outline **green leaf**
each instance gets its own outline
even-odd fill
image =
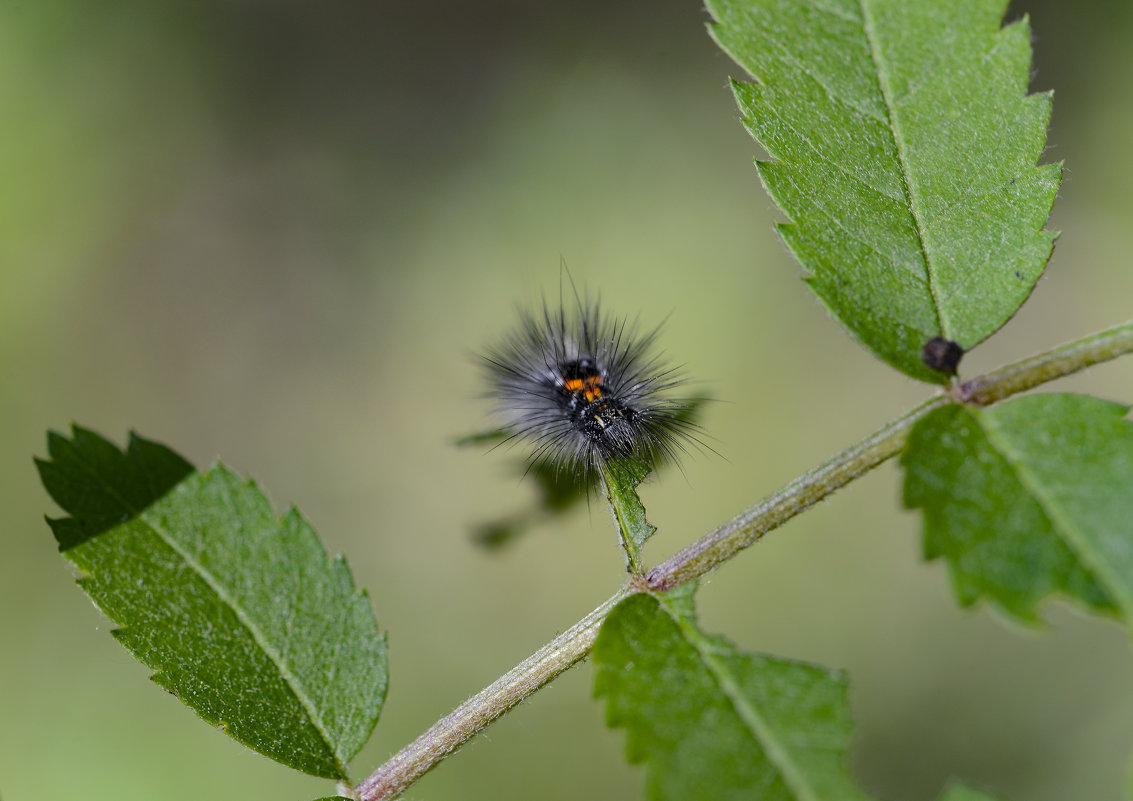
[[[511,544],[539,523],[565,515],[585,499],[594,482],[587,482],[587,476],[563,470],[561,465],[546,459],[537,458],[520,464],[517,473],[536,487],[536,501],[532,506],[473,526],[472,534],[473,542],[490,549],[500,548]]]
[[[853,784],[845,765],[851,727],[843,675],[811,665],[737,651],[726,639],[702,633],[694,621],[690,586],[666,596],[636,594],[619,603],[603,624],[592,652],[595,665],[595,696],[605,699],[607,724],[627,730],[627,753],[631,763],[647,762],[646,796],[653,801],[788,801],[855,801],[868,797]]]
[[[1133,622],[1133,427],[1123,419],[1128,407],[1081,395],[1047,394],[1019,398],[984,409],[956,405],[942,408],[922,420],[912,431],[901,463],[905,466],[904,505],[924,509],[926,558],[947,557],[960,601],[966,606],[985,596],[1024,620],[1034,619],[1036,605],[1049,594],[1061,592],[1099,611],[1119,610],[1128,624]]]
[[[73,517],[49,521],[61,550],[66,550],[137,515],[195,470],[189,462],[165,446],[131,433],[126,451],[122,451],[96,433],[78,426],[72,426],[72,441],[55,432],[49,432],[47,438],[50,461],[35,460],[44,487],[60,507],[68,511]]]
[[[949,372],[931,369],[921,360],[921,348],[937,336],[970,349],[1005,324],[1027,297],[1049,258],[1055,233],[1042,230],[1059,186],[1061,165],[1034,167],[1043,149],[1051,102],[1050,94],[1026,95],[1030,64],[1029,27],[1026,19],[1000,28],[1007,0],[826,0],[801,4],[794,0],[708,0],[714,39],[758,82],[733,84],[746,127],[772,158],[757,165],[767,192],[792,222],[778,227],[783,238],[810,276],[807,282],[836,318],[879,357],[916,379],[945,384]]]
[[[536,457],[522,462],[521,475],[536,486],[537,498],[533,507],[508,514],[476,525],[472,531],[472,538],[478,544],[489,549],[497,549],[511,544],[537,524],[564,515],[586,498],[600,479],[591,472],[577,473],[564,469],[560,463],[549,459]],[[621,459],[611,468],[606,465],[603,487],[614,514],[630,572],[641,572],[639,552],[643,542],[657,530],[645,521],[645,511],[635,491],[636,487],[654,470],[677,460],[662,458],[652,469],[643,462]],[[512,438],[508,431],[493,429],[463,436],[453,440],[456,447],[496,446]],[[675,413],[675,420],[688,424],[689,430],[698,430],[695,421],[708,396],[687,399]],[[617,489],[612,496],[610,492],[611,481]]]
[[[471,433],[457,437],[452,440],[452,444],[457,447],[462,448],[487,445],[498,445],[508,440],[512,435],[505,430],[496,428]]]
[[[618,528],[620,542],[626,557],[627,571],[639,575],[643,570],[640,554],[641,549],[645,542],[657,529],[646,520],[646,511],[636,491],[637,487],[650,471],[649,466],[642,462],[624,458],[612,460],[603,464],[602,475],[604,489]]]
[[[48,437],[52,460],[38,463],[46,487],[71,518],[51,523],[64,556],[82,572],[79,584],[106,615],[119,626],[112,634],[139,659],[157,671],[152,678],[207,720],[250,747],[289,766],[326,778],[347,779],[346,765],[368,737],[378,717],[386,689],[386,647],[364,593],[356,591],[343,558],[329,558],[314,531],[293,509],[278,520],[262,491],[218,465],[206,474],[191,472],[176,482],[189,464],[164,447],[134,436],[125,454],[94,433],[77,428],[71,442],[54,433]]]

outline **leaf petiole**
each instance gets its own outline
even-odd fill
[[[798,478],[648,572],[646,579],[652,590],[672,589],[707,573],[788,520],[901,451],[914,424],[934,410],[953,402],[988,404],[1133,351],[1133,320],[1121,325],[1015,363],[946,390]],[[479,731],[588,655],[604,619],[619,602],[635,592],[628,584],[575,624],[443,718],[380,767],[356,788],[362,801],[394,799]]]

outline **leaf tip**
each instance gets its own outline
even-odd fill
[[[49,429],[46,433],[47,450],[48,456],[52,459],[57,459],[64,451],[70,447],[71,441],[63,434],[53,429]]]

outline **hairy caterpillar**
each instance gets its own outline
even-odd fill
[[[532,463],[548,462],[560,471],[570,471],[589,482],[610,459],[629,458],[651,468],[662,462],[674,461],[692,444],[698,444],[699,427],[690,419],[699,399],[674,397],[672,392],[687,382],[686,378],[652,351],[661,326],[640,333],[637,324],[603,313],[597,300],[584,302],[576,293],[574,306],[568,310],[562,302],[556,310],[544,303],[540,313],[521,312],[518,328],[483,357],[489,385],[488,395],[507,434],[533,444]]]

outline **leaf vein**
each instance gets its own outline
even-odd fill
[[[926,270],[927,282],[940,332],[945,337],[951,339],[951,326],[945,316],[939,293],[933,262],[927,243],[924,224],[909,182],[909,167],[907,160],[906,144],[902,136],[897,111],[887,77],[887,73],[881,60],[880,48],[877,41],[868,6],[868,0],[859,0],[863,21],[863,29],[875,67],[881,92],[888,114],[888,123],[900,168],[899,172],[907,206],[913,220]]]
[[[1012,447],[1008,437],[1004,435],[999,425],[989,415],[981,414],[978,421],[986,434],[989,442],[999,455],[1006,461],[1021,484],[1034,499],[1061,540],[1083,564],[1088,565],[1090,575],[1103,587],[1111,599],[1122,597],[1121,586],[1115,587],[1104,565],[1097,564],[1092,551],[1084,545],[1080,531],[1066,516],[1059,504],[1050,496],[1042,482],[1037,479],[1028,467],[1025,459]]]
[[[851,98],[844,98],[840,92],[833,89],[813,70],[812,63],[805,59],[800,59],[793,50],[789,48],[772,36],[768,36],[767,41],[781,53],[784,61],[801,73],[806,75],[814,81],[828,97],[854,112],[860,117],[880,123],[887,123],[886,119],[867,108],[863,108]]]
[[[822,216],[844,233],[847,238],[862,245],[892,267],[900,270],[922,285],[927,283],[926,276],[918,272],[915,268],[894,259],[889,255],[878,249],[875,244],[847,228],[840,217],[831,211],[819,201],[811,196],[812,206],[820,211]],[[792,185],[801,190],[801,188],[792,179]]]
[[[761,714],[745,696],[730,674],[718,661],[712,643],[697,629],[671,607],[663,598],[661,604],[690,644],[698,653],[723,694],[727,697],[738,717],[743,721],[752,737],[762,748],[769,761],[776,766],[779,774],[796,795],[797,801],[817,801],[817,796]]]
[[[308,720],[322,739],[340,772],[345,776],[345,766],[339,764],[337,751],[320,715],[310,697],[302,691],[298,679],[286,665],[281,654],[269,643],[265,634],[255,622],[251,620],[215,575],[185,550],[169,532],[160,527],[143,512],[140,518],[158,537],[177,553],[194,572],[209,586],[218,597],[233,613],[255,642],[264,652],[275,666],[288,689],[307,713]],[[222,490],[226,504],[231,508],[235,507],[229,488],[225,485]],[[243,528],[243,515],[233,515],[233,519]]]

